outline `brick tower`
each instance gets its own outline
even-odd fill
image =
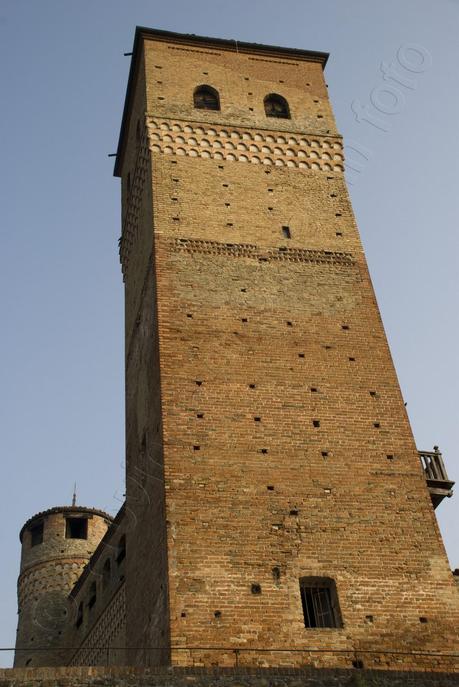
[[[439,533],[429,487],[438,502],[452,487],[445,474],[434,471],[442,463],[438,453],[425,454],[428,482],[412,434],[376,302],[343,175],[343,145],[330,107],[323,72],[327,54],[192,36],[138,28],[136,34],[115,170],[122,180],[122,232],[120,252],[125,285],[126,343],[127,507],[135,523],[127,539],[127,634],[131,663],[216,664],[350,666],[452,668],[459,618],[459,598]]]
[[[64,665],[68,662],[67,639],[68,620],[75,623],[74,610],[68,600],[68,595],[112,521],[111,516],[99,510],[77,506],[54,507],[35,515],[24,524],[20,533],[22,547],[20,573],[18,581],[18,624],[14,667],[31,666],[55,666]]]

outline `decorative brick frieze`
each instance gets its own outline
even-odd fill
[[[260,261],[277,261],[300,262],[323,264],[335,264],[350,267],[355,267],[355,262],[351,254],[339,252],[302,249],[282,247],[262,249],[254,244],[244,244],[222,243],[215,241],[180,238],[175,240],[173,245],[175,250],[190,253],[196,253],[208,255],[222,255],[230,257],[244,257]]]
[[[149,147],[152,152],[182,156],[198,157],[205,159],[223,160],[292,168],[316,170],[327,172],[344,172],[343,144],[340,136],[326,136],[315,133],[309,134],[257,129],[246,129],[175,120],[159,119],[149,115],[147,119]]]

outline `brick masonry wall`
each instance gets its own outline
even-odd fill
[[[195,48],[150,40],[145,43],[146,99],[147,111],[157,116],[175,117],[192,122],[196,120],[258,129],[271,128],[266,119],[263,102],[265,96],[274,92],[283,96],[289,101],[291,120],[275,120],[276,130],[310,132],[320,135],[337,134],[336,127],[327,92],[320,63],[291,58],[252,54],[228,50]],[[199,118],[193,106],[193,89],[202,84],[208,84],[219,91],[221,106],[221,111],[199,111]]]
[[[126,511],[127,533],[126,590],[126,643],[129,650],[130,662],[139,663],[143,662],[143,651],[136,652],[135,647],[166,647],[170,646],[168,603],[167,558],[165,526],[163,462],[156,302],[155,259],[152,230],[153,216],[151,181],[151,160],[145,123],[145,88],[144,65],[143,59],[140,65],[139,84],[133,103],[133,111],[129,127],[129,143],[124,162],[131,175],[131,190],[127,195],[127,173],[123,177],[123,198],[129,200],[123,204],[123,231],[120,249],[125,285],[126,427]],[[161,662],[168,662],[169,652],[155,652],[155,659]]]
[[[126,286],[126,345],[128,500],[136,519],[128,544],[127,635],[131,646],[223,647],[331,650],[313,659],[319,665],[349,665],[341,651],[372,650],[371,666],[419,668],[419,659],[408,655],[414,651],[450,654],[456,651],[459,598],[451,575],[395,373],[342,174],[342,143],[334,124],[319,63],[263,58],[255,54],[213,48],[202,50],[150,40],[145,45],[146,113],[132,112],[129,132],[140,118],[146,147],[143,189],[138,205],[137,228],[121,247]],[[344,627],[313,630],[304,626],[298,579],[304,576],[332,577],[336,582]],[[192,106],[193,86],[206,82],[221,92],[221,112],[197,111]],[[172,652],[172,663],[231,664],[231,651]],[[292,120],[268,120],[263,113],[263,95],[278,91],[289,100]],[[122,177],[140,178],[138,145],[128,142]],[[422,668],[454,669],[457,658],[422,658]],[[279,664],[279,654],[253,654],[252,663]],[[125,195],[123,217],[129,210],[130,197]],[[304,660],[284,653],[289,663]],[[133,653],[133,662],[151,660]],[[262,593],[252,594],[254,583]]]

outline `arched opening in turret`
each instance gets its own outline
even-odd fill
[[[264,106],[266,117],[286,118],[290,118],[290,113],[289,106],[287,100],[283,96],[273,93],[266,96],[264,100]]]

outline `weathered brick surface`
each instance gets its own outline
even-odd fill
[[[158,647],[169,645],[169,630],[167,566],[167,550],[166,546],[161,411],[155,271],[152,227],[153,217],[151,182],[151,160],[143,123],[140,142],[136,147],[138,152],[131,155],[136,161],[133,192],[137,194],[137,218],[132,231],[131,246],[129,250],[129,277],[126,276],[125,298],[126,410],[126,488],[128,529],[127,534],[126,591],[126,643],[129,648],[149,646]],[[132,662],[141,662],[144,653],[132,651]],[[125,257],[127,250],[124,231],[120,252]],[[164,662],[168,660],[167,652],[154,654]]]
[[[135,206],[136,222],[125,222],[121,250],[126,287],[127,503],[136,520],[128,539],[127,598],[127,640],[130,647],[190,646],[331,650],[311,660],[318,665],[348,665],[348,659],[332,651],[362,649],[382,652],[367,660],[376,667],[419,668],[419,659],[408,655],[413,651],[451,654],[456,651],[459,599],[442,543],[382,325],[342,172],[342,144],[333,120],[320,64],[279,55],[277,59],[213,46],[208,49],[150,39],[145,42],[122,165],[124,218]],[[299,586],[301,576],[327,576],[336,580],[344,628],[314,630],[304,628]],[[192,105],[193,87],[206,82],[221,92],[221,112],[195,110]],[[172,663],[231,664],[231,653],[204,651],[171,653]],[[289,100],[292,120],[266,119],[262,97],[278,91]],[[457,658],[422,658],[422,668],[454,669]],[[168,660],[168,654],[150,656],[132,652],[132,662]],[[277,665],[280,656],[266,653],[261,663]],[[261,594],[251,594],[251,584],[261,584]],[[289,226],[292,238],[284,238],[282,226]],[[287,651],[286,662],[301,660]],[[134,138],[138,120],[142,135]]]
[[[288,132],[312,132],[318,135],[337,134],[336,126],[324,82],[321,64],[317,61],[307,61],[279,55],[260,55],[229,49],[203,49],[176,45],[171,41],[148,40],[146,44],[145,61],[147,111],[156,116],[177,117],[186,122],[220,123],[225,126],[232,125],[262,130],[272,128],[273,120],[266,120],[263,102],[266,95],[273,92],[282,94],[289,101],[291,120],[274,120],[275,129]],[[220,95],[221,111],[199,111],[199,117],[193,106],[193,89],[200,84],[207,84],[217,89]]]

